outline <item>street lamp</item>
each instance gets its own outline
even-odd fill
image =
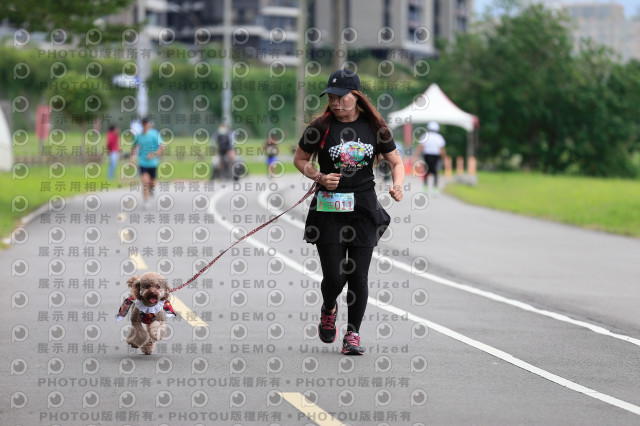
[[[227,124],[232,129],[231,102],[231,69],[232,65],[231,50],[232,11],[231,4],[231,0],[224,0],[223,19],[223,52],[225,52],[223,63],[223,82],[222,105],[222,122]]]
[[[150,74],[149,60],[143,60],[142,55],[143,52],[149,52],[151,48],[150,39],[146,31],[146,27],[142,27],[137,42],[137,49],[136,62],[138,69],[138,79],[136,87],[137,109],[138,115],[140,118],[145,117],[148,113],[148,95],[146,81]],[[137,9],[138,23],[140,24],[144,22],[146,18],[146,0],[137,0]]]

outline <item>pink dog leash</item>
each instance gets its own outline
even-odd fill
[[[205,272],[222,256],[229,250],[236,245],[252,235],[275,221],[280,217],[296,207],[314,193],[319,185],[319,180],[324,174],[319,174],[314,183],[304,196],[291,207],[268,221],[254,229],[239,239],[228,247],[186,282],[170,290],[170,292],[174,292],[188,285],[194,281]]]
[[[187,281],[179,286],[169,290],[170,294],[171,293],[183,288],[194,281],[205,272],[223,255],[234,246],[273,222],[286,213],[296,207],[313,194],[319,185],[318,182],[323,175],[319,174],[314,183],[304,196],[292,206],[288,209],[251,231],[247,234],[239,239],[228,247],[192,277]],[[132,296],[124,300],[117,314],[117,321],[121,320],[129,311],[135,300],[136,299]],[[169,313],[175,314],[170,304],[169,305],[170,310]]]

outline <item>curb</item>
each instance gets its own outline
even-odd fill
[[[21,217],[19,221],[19,225],[14,228],[9,235],[2,237],[2,243],[8,246],[13,246],[11,239],[11,235],[18,227],[22,227],[27,225],[33,221],[33,220],[49,210],[48,202],[40,206],[36,209],[25,216]],[[75,195],[70,198],[64,198],[65,202],[81,196],[79,195]]]

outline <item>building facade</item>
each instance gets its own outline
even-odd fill
[[[407,52],[412,59],[436,56],[436,38],[453,40],[457,31],[467,31],[473,7],[473,0],[343,0],[343,30],[341,34],[341,40],[348,48],[369,50],[377,56],[385,57],[397,51]],[[310,24],[321,31],[323,44],[327,47],[332,46],[334,35],[333,26],[336,21],[333,1],[314,1]]]
[[[286,62],[295,59],[295,51],[297,39],[298,2],[293,0],[232,0],[231,5],[232,44],[234,49],[241,50],[249,56],[266,56],[265,52],[276,52]],[[171,30],[175,40],[190,45],[198,44],[202,47],[209,43],[222,43],[224,31],[224,1],[217,0],[137,0],[145,3],[145,18],[151,26],[150,32],[154,34],[162,34],[162,28]],[[160,36],[150,37],[158,41]]]
[[[564,8],[575,22],[575,27],[573,31],[574,40],[577,48],[582,39],[591,38],[595,43],[612,48],[620,54],[624,62],[630,59],[640,60],[640,21],[627,19],[622,5],[615,3],[576,3],[572,4],[564,4]]]
[[[410,59],[436,56],[436,37],[453,41],[456,31],[467,31],[474,0],[339,0],[307,0],[307,33],[303,34],[308,50],[315,51],[334,48],[335,22],[341,22],[343,29],[340,33],[342,48],[348,50],[366,49],[378,57],[389,57],[400,51]],[[284,62],[296,62],[296,48],[298,41],[299,2],[295,0],[232,0],[233,47],[248,54],[271,58],[275,56]],[[151,40],[162,42],[162,37],[169,37],[189,45],[222,42],[223,34],[224,2],[220,0],[139,0],[130,9],[112,18],[121,23],[147,21],[146,32]],[[335,4],[340,4],[342,8],[340,21],[336,19]]]

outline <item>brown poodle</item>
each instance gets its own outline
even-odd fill
[[[135,348],[140,348],[143,353],[148,355],[152,353],[155,341],[162,340],[166,335],[165,316],[176,316],[168,299],[170,293],[170,289],[166,280],[163,276],[155,272],[147,272],[140,277],[136,276],[131,277],[127,282],[131,290],[131,295],[123,304],[118,315],[118,320],[125,316],[130,307],[132,307],[131,320],[131,328],[126,340],[129,345]]]

